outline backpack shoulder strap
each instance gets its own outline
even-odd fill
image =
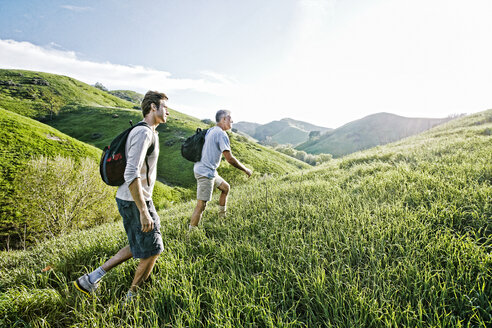
[[[153,140],[148,149],[147,152],[146,156],[149,156],[154,151],[155,147],[155,134],[153,133],[152,136]],[[153,132],[153,130],[152,129],[148,123],[144,121],[142,121],[131,127],[134,128],[138,126],[144,126],[148,128]]]

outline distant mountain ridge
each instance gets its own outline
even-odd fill
[[[296,149],[305,151],[312,154],[328,153],[333,155],[333,157],[338,157],[358,151],[393,142],[425,131],[435,126],[447,122],[453,118],[412,118],[404,117],[389,113],[382,112],[367,116],[361,119],[346,124],[341,127],[326,133],[317,138],[305,142],[297,146]]]
[[[278,121],[273,121],[263,125],[257,123],[247,122],[242,122],[234,123],[233,128],[252,137],[262,143],[270,144],[272,143],[297,145],[306,141],[309,140],[309,136],[312,131],[317,131],[321,134],[333,130],[329,128],[319,126],[309,123],[288,118],[284,118]]]

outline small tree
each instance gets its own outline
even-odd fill
[[[93,86],[103,91],[107,92],[109,90],[101,83],[99,82],[95,82],[97,83]]]

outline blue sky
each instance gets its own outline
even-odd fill
[[[288,117],[333,128],[374,113],[383,111],[409,117],[442,117],[457,113],[471,113],[492,108],[492,19],[492,1],[482,0],[459,1],[453,0],[267,0],[235,1],[200,0],[130,1],[126,0],[76,1],[0,0],[0,68],[30,69],[71,76],[90,84],[100,82],[110,89],[129,89],[143,93],[150,89],[167,92],[170,107],[199,118],[212,118],[216,110],[223,108],[232,110],[234,120],[263,123]]]

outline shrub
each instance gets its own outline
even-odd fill
[[[97,164],[89,157],[76,162],[70,158],[58,156],[52,159],[42,156],[30,160],[24,173],[17,180],[18,189],[16,197],[24,224],[17,228],[17,233],[21,238],[23,246],[36,240],[61,234],[73,229],[90,227],[105,222],[114,220],[117,216],[117,209],[114,200],[114,189],[105,185],[99,176]]]
[[[289,145],[285,146],[286,145],[283,145],[273,148],[277,151],[302,161],[313,166],[321,164],[332,160],[332,154],[324,154],[324,153],[316,155],[312,154],[309,154],[304,151],[298,150],[293,148]]]

